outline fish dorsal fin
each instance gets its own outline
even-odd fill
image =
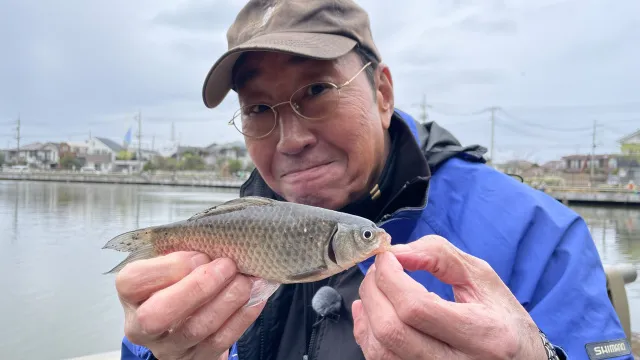
[[[252,206],[264,206],[273,204],[277,201],[271,199],[255,196],[247,196],[227,201],[200,212],[191,217],[186,221],[193,221],[201,219],[205,217],[219,215],[245,209]]]

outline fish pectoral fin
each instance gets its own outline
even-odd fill
[[[259,278],[253,278],[252,281],[253,281],[250,298],[244,307],[251,307],[259,304],[268,299],[282,284],[275,282]]]
[[[289,276],[289,280],[296,281],[304,279],[311,277],[313,277],[320,274],[328,269],[326,266],[318,266],[320,267],[309,269],[307,269],[301,272],[293,274]]]
[[[228,201],[212,207],[203,211],[197,213],[189,218],[187,221],[192,221],[204,218],[205,217],[223,214],[241,210],[251,206],[264,206],[273,204],[276,200],[255,196],[247,196]]]

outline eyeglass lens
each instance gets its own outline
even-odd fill
[[[300,116],[309,120],[316,120],[325,118],[331,114],[336,108],[339,98],[339,91],[335,84],[320,82],[307,85],[297,90],[291,97],[291,104],[294,111]],[[276,109],[266,104],[253,104],[244,106],[235,113],[233,120],[235,127],[246,136],[255,137],[265,136],[275,128],[277,121]],[[290,104],[287,102],[276,106]]]

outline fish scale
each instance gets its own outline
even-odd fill
[[[372,256],[386,250],[390,245],[390,236],[371,221],[357,216],[312,206],[279,201],[260,197],[249,196],[231,200],[198,213],[186,220],[135,230],[116,236],[107,243],[104,248],[130,252],[129,256],[107,273],[116,273],[133,261],[151,258],[177,251],[198,251],[206,254],[212,259],[226,257],[234,260],[240,273],[253,277],[254,281],[251,298],[247,305],[252,305],[269,297],[281,284],[317,281],[343,271]]]

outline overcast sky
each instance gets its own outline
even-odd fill
[[[640,0],[509,1],[489,0],[371,0],[358,2],[369,12],[375,41],[392,71],[398,106],[418,117],[423,93],[430,106],[428,116],[449,129],[465,144],[478,143],[490,147],[490,113],[470,115],[493,105],[505,109],[496,113],[495,145],[497,161],[514,157],[542,161],[570,153],[590,151],[593,121],[599,121],[596,135],[597,153],[617,151],[616,139],[640,127]],[[245,1],[231,0],[124,0],[98,1],[0,0],[0,148],[15,147],[15,119],[21,114],[23,144],[38,141],[84,141],[89,135],[104,136],[120,142],[128,128],[136,124],[134,117],[141,110],[143,143],[150,147],[154,135],[156,149],[171,138],[171,122],[182,145],[201,145],[242,139],[227,122],[237,102],[232,92],[218,110],[205,109],[201,99],[202,81],[213,62],[226,48],[226,30]]]

